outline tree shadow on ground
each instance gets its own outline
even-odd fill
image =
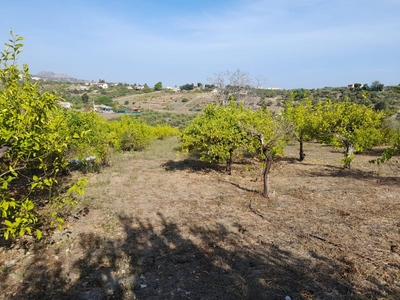
[[[285,156],[281,157],[274,157],[274,163],[285,162],[291,164],[297,163],[301,163],[303,162],[298,159],[300,158]]]
[[[237,188],[247,192],[249,192],[257,194],[263,194],[259,191],[254,189],[250,189],[242,186],[236,183],[224,181],[221,182],[225,182],[228,183],[236,187]],[[260,187],[262,184],[262,180],[260,180]]]
[[[392,176],[380,176],[376,174],[376,172],[369,171],[365,171],[358,169],[346,169],[328,165],[322,170],[314,171],[305,171],[305,175],[312,177],[337,177],[350,178],[358,180],[364,180],[369,181],[374,184],[381,185],[386,185],[390,186],[394,185],[398,185],[400,181],[400,177]]]
[[[170,160],[163,164],[162,167],[164,167],[166,171],[178,171],[187,170],[195,172],[198,171],[208,172],[213,171],[223,172],[225,169],[225,167],[221,165],[214,163],[203,162],[197,159],[193,158],[189,158],[189,159],[180,160],[178,161]]]
[[[400,290],[390,290],[373,279],[369,280],[369,287],[356,286],[352,280],[355,273],[350,262],[331,259],[314,252],[307,258],[298,257],[291,252],[258,238],[258,241],[250,242],[250,233],[245,230],[240,231],[238,224],[231,224],[234,230],[230,230],[218,222],[208,229],[200,225],[189,226],[190,239],[183,237],[181,228],[158,212],[161,226],[156,229],[150,222],[125,216],[119,216],[119,220],[126,236],[120,238],[108,239],[93,233],[80,235],[79,246],[85,251],[78,257],[72,257],[69,262],[57,261],[51,265],[43,250],[35,250],[33,262],[26,270],[20,284],[8,299],[198,299],[282,299],[289,295],[292,299],[374,299],[385,296],[397,294]],[[66,273],[63,269],[67,263],[71,264],[72,270]],[[1,289],[8,276],[3,274]]]
[[[383,154],[385,150],[387,150],[388,147],[384,148],[380,147],[381,148],[374,148],[370,150],[367,150],[361,153],[357,153],[358,156],[371,156],[382,157]]]

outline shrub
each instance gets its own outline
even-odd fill
[[[179,130],[170,126],[162,125],[158,125],[154,127],[153,128],[153,136],[157,139],[161,139],[161,140],[171,136],[175,136],[179,135]]]
[[[129,151],[134,150],[138,151],[142,150],[149,145],[152,139],[152,128],[148,125],[143,122],[126,115],[122,117],[119,121],[110,121],[110,127],[112,131],[112,144],[116,150]]]
[[[96,157],[96,162],[100,164],[107,164],[109,151],[110,137],[108,121],[102,118],[93,112],[84,112],[69,110],[65,112],[65,117],[67,125],[67,129],[68,135],[72,137],[68,144],[68,151],[67,155],[69,159],[76,158],[82,161],[87,157],[94,156]]]

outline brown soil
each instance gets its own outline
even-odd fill
[[[155,142],[151,147],[140,153],[123,153],[115,156],[110,167],[97,174],[90,175],[85,195],[70,217],[63,231],[56,231],[37,244],[30,239],[24,239],[13,245],[0,247],[0,299],[283,299],[287,296],[293,299],[400,299],[400,173],[399,164],[379,166],[368,164],[369,160],[378,157],[379,151],[357,156],[350,170],[344,170],[340,165],[341,153],[317,144],[307,144],[305,148],[307,156],[305,161],[297,162],[297,145],[289,145],[284,157],[276,160],[271,175],[271,184],[274,196],[267,200],[261,196],[262,183],[257,162],[249,159],[233,166],[233,176],[222,174],[223,166],[214,166],[176,155],[176,139]]]

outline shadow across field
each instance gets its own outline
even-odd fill
[[[232,182],[222,181],[228,183],[236,187],[237,188],[247,192],[255,193],[260,194],[262,193],[254,189],[250,189],[242,186],[236,183]],[[260,186],[262,183],[262,181],[260,181]]]
[[[180,161],[173,160],[169,160],[161,166],[167,171],[178,171],[187,170],[195,172],[198,171],[208,172],[213,171],[223,172],[225,169],[225,167],[220,165],[201,161],[195,158],[188,158],[190,159],[178,160]]]
[[[380,176],[376,174],[376,172],[369,171],[365,171],[358,169],[346,169],[339,167],[326,165],[324,169],[318,170],[307,171],[303,172],[308,176],[313,177],[336,177],[349,178],[357,180],[362,180],[371,182],[372,184],[393,186],[391,185],[398,185],[400,181],[400,178],[395,176]]]
[[[333,260],[313,252],[308,258],[301,258],[288,251],[270,243],[260,240],[252,245],[241,242],[249,233],[236,223],[231,226],[240,229],[232,231],[217,222],[211,229],[196,225],[189,228],[192,237],[188,239],[183,236],[178,225],[170,221],[162,214],[158,212],[160,227],[156,230],[151,223],[135,218],[120,215],[119,220],[125,234],[124,238],[107,239],[93,233],[80,235],[79,246],[84,249],[84,255],[72,259],[72,270],[65,275],[61,261],[51,265],[45,252],[40,250],[35,250],[33,263],[29,265],[18,289],[9,299],[284,299],[288,295],[293,299],[354,299],[362,296],[371,299],[386,295],[395,295],[395,291],[391,291],[371,278],[371,288],[359,294],[352,285],[351,278],[356,271],[350,262]],[[3,290],[8,274],[0,273],[0,288]]]

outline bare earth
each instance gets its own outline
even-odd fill
[[[14,245],[3,245],[0,249],[0,299],[283,299],[287,296],[293,299],[400,299],[400,173],[399,164],[378,167],[367,162],[371,159],[378,158],[379,151],[357,156],[351,170],[343,170],[340,165],[341,153],[317,144],[307,144],[305,149],[307,156],[304,162],[297,162],[297,145],[289,145],[284,157],[276,160],[271,175],[271,186],[275,191],[269,200],[259,195],[262,187],[259,165],[252,159],[234,165],[232,177],[223,174],[223,166],[217,167],[176,155],[176,139],[156,142],[143,152],[114,155],[111,167],[103,169],[101,174],[89,174],[87,191],[69,218],[63,231],[56,231],[37,243],[27,238]]]

